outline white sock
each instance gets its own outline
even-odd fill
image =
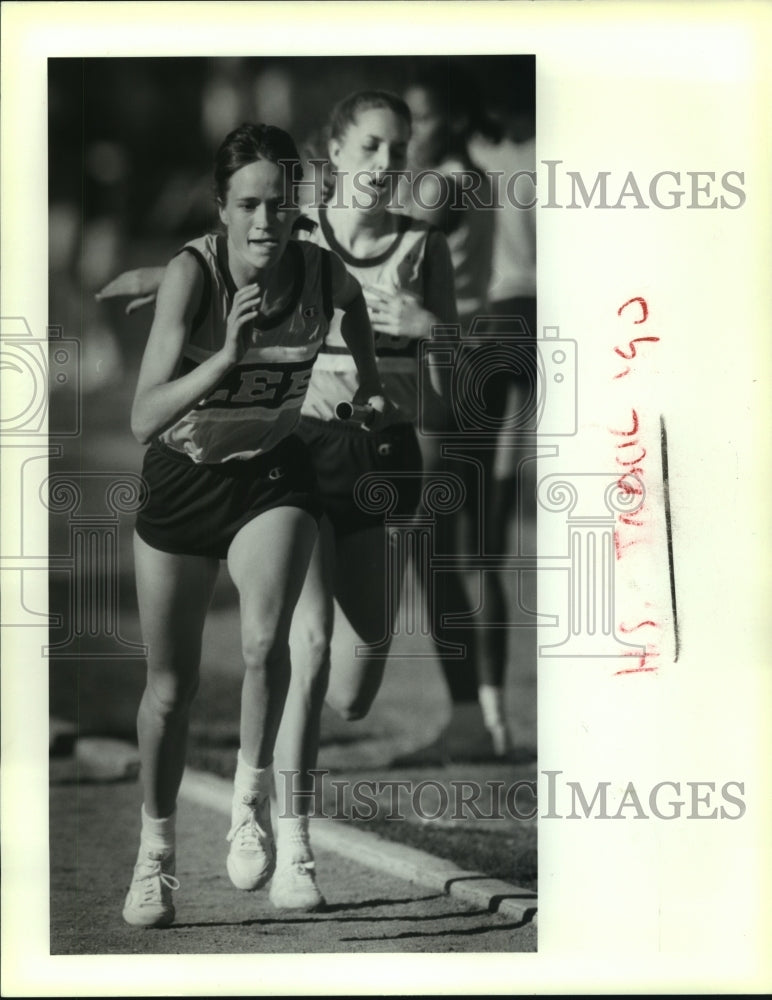
[[[503,693],[501,688],[491,685],[480,685],[478,689],[478,697],[486,728],[490,730],[498,728],[504,725],[503,706]]]
[[[141,834],[141,846],[146,849],[156,851],[162,851],[166,853],[173,852],[175,847],[175,829],[176,811],[166,818],[155,818],[148,815],[143,804],[141,810],[142,829]]]
[[[270,794],[272,774],[272,764],[264,768],[254,768],[245,761],[240,750],[238,751],[236,770],[234,781],[234,788],[236,792],[242,794],[256,792],[263,794]]]
[[[277,853],[279,860],[311,860],[308,829],[309,820],[307,816],[301,817],[290,817],[280,816],[277,820]]]

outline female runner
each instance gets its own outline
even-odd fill
[[[451,255],[444,235],[429,224],[389,210],[391,197],[404,166],[412,127],[409,109],[398,96],[382,91],[358,91],[346,97],[331,113],[329,152],[336,184],[326,205],[305,210],[298,234],[333,251],[362,285],[375,335],[378,366],[387,397],[397,405],[368,429],[354,421],[346,423],[335,418],[337,403],[353,398],[357,383],[355,366],[341,334],[337,312],[313,370],[297,434],[310,446],[325,514],[292,625],[293,661],[304,669],[294,669],[278,745],[297,754],[316,745],[324,699],[348,720],[366,716],[381,684],[403,580],[390,578],[387,566],[387,537],[383,514],[366,513],[354,498],[355,484],[363,474],[378,473],[394,480],[400,500],[391,514],[413,515],[420,497],[422,461],[415,428],[419,405],[419,340],[430,336],[433,325],[457,323]],[[153,295],[159,270],[145,268],[119,276],[101,295],[138,295],[129,310]],[[336,603],[355,634],[350,654],[329,662]],[[286,800],[307,811],[313,808],[310,778],[295,784],[295,775],[287,775]],[[437,392],[430,405],[439,405],[441,373],[432,370],[429,381]],[[307,772],[316,764],[309,749],[304,755],[302,771]],[[301,719],[314,731],[305,739]]]
[[[203,625],[221,559],[225,559],[240,596],[242,649],[246,667],[242,691],[240,729],[227,869],[236,887],[255,890],[273,876],[271,899],[278,906],[318,906],[324,901],[315,884],[307,827],[281,800],[275,851],[270,816],[270,768],[281,717],[295,710],[296,701],[285,704],[290,675],[288,631],[317,535],[319,509],[311,463],[304,445],[294,434],[314,361],[335,308],[341,334],[357,368],[355,398],[384,409],[364,299],[356,281],[333,255],[289,239],[297,217],[292,180],[299,158],[290,135],[269,125],[244,125],[227,136],[216,157],[215,186],[224,235],[210,235],[188,243],[165,269],[132,409],[132,432],[147,448],[143,469],[150,499],[136,520],[135,561],[142,634],[148,648],[147,683],[137,717],[143,792],[141,845],[122,916],[133,925],[165,926],[174,919],[175,805],[184,767],[190,705],[197,687]],[[286,741],[275,759],[276,769],[301,771],[303,753],[313,758],[315,750]],[[285,722],[308,735],[309,727]]]
[[[324,699],[344,717],[357,720],[367,714],[381,684],[401,581],[388,579],[384,517],[366,513],[353,498],[355,483],[365,473],[407,473],[394,479],[400,498],[394,513],[413,514],[420,495],[422,460],[415,427],[418,418],[419,340],[430,336],[433,324],[457,323],[452,262],[445,236],[430,225],[390,210],[391,197],[404,166],[412,127],[409,109],[398,96],[384,91],[360,91],[347,96],[331,113],[329,153],[336,181],[327,204],[306,210],[298,225],[299,236],[333,251],[362,285],[375,335],[378,367],[388,398],[397,405],[368,429],[354,421],[346,423],[335,418],[337,403],[353,398],[357,383],[355,365],[341,336],[341,315],[337,311],[312,373],[297,432],[310,446],[325,514],[292,627],[293,660],[308,665],[309,671],[294,670],[288,700],[298,711],[288,712],[279,738],[298,748],[302,737],[287,721],[305,715],[317,727]],[[127,312],[152,299],[163,269],[142,268],[120,275],[99,296],[134,295]],[[362,645],[373,646],[372,655],[341,657],[330,666],[330,648],[334,619],[334,598]],[[429,377],[438,399],[444,388],[434,370]]]
[[[410,111],[400,97],[384,91],[358,91],[343,99],[332,112],[329,128],[329,155],[335,182],[330,200],[319,208],[305,209],[306,219],[315,224],[308,238],[335,253],[362,285],[375,335],[376,356],[386,395],[397,407],[370,429],[335,419],[336,403],[352,398],[357,384],[354,366],[340,335],[338,312],[314,367],[297,432],[312,451],[325,515],[293,621],[292,640],[304,663],[314,664],[315,689],[310,694],[291,685],[288,701],[312,698],[319,707],[311,714],[318,719],[327,684],[326,701],[348,720],[366,716],[381,684],[403,580],[394,578],[387,564],[387,537],[383,513],[366,512],[353,496],[358,479],[371,472],[392,480],[399,500],[390,515],[413,515],[420,497],[422,462],[416,431],[419,391],[419,339],[430,337],[433,326],[457,321],[451,259],[445,237],[432,226],[389,210],[396,183],[405,166],[411,127]],[[330,662],[330,644],[335,617],[333,598],[353,630],[359,650]],[[432,371],[424,386],[442,392],[440,372]]]

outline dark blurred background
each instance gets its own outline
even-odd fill
[[[401,92],[428,66],[446,68],[449,76],[463,71],[476,86],[485,116],[515,137],[526,139],[534,135],[535,59],[529,56],[431,57],[356,57],[49,59],[49,195],[52,213],[53,269],[58,269],[79,225],[91,231],[87,239],[84,282],[97,280],[96,272],[108,270],[106,249],[123,263],[128,240],[148,241],[173,236],[177,242],[200,235],[214,220],[209,178],[215,151],[229,130],[244,121],[265,121],[288,130],[306,152],[315,143],[333,104],[352,90],[373,86]]]
[[[474,82],[488,128],[518,147],[534,136],[535,60],[533,56],[435,57],[355,57],[49,59],[49,323],[80,346],[78,375],[61,387],[52,380],[49,429],[61,452],[50,462],[50,474],[74,478],[84,493],[80,508],[50,517],[50,552],[59,559],[50,574],[50,612],[60,617],[51,632],[50,713],[76,723],[79,733],[135,738],[135,716],[144,681],[144,662],[133,645],[141,642],[133,581],[131,543],[133,515],[108,511],[104,484],[140,471],[143,450],[129,433],[129,413],[140,361],[152,318],[151,307],[125,316],[125,300],[96,301],[93,294],[124,269],[165,263],[182,243],[211,229],[217,219],[210,180],[214,154],[228,131],[243,121],[266,121],[289,130],[305,159],[324,149],[323,126],[334,103],[354,89],[377,87],[403,93],[416,74],[436,64],[452,78],[461,73]],[[320,765],[342,773],[366,767],[371,777],[396,752],[410,749],[441,727],[449,699],[439,668],[424,638],[396,641],[385,684],[370,716],[361,723],[345,723],[325,712]],[[193,711],[190,762],[229,776],[238,743],[238,705],[241,665],[236,595],[224,570],[206,627],[201,689]],[[535,828],[504,823],[492,837],[489,823],[473,834],[466,825],[456,855],[494,875],[510,875],[514,856],[522,858],[517,876],[524,885],[535,877]],[[534,629],[520,627],[509,634],[511,663],[506,690],[507,710],[517,744],[532,756],[536,746]],[[102,540],[110,561],[72,570],[73,531],[91,516],[102,522],[91,536]],[[455,857],[452,832],[414,830],[414,824],[398,824],[403,836],[450,838],[430,848]],[[530,774],[532,763],[524,770],[490,766],[462,773],[483,778]],[[88,602],[97,627],[76,626],[77,610]],[[81,433],[63,437],[76,409],[80,416]],[[531,579],[527,606],[535,607],[535,579]],[[480,856],[469,857],[476,836],[480,841]]]

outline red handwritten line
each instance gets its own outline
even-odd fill
[[[659,666],[646,666],[647,659],[651,656],[657,656],[660,654],[647,652],[637,658],[640,660],[637,666],[632,668],[626,668],[615,671],[615,675],[636,673],[643,672],[656,672]],[[636,652],[624,653],[623,656],[637,656]]]
[[[656,646],[650,645],[648,649],[647,647],[642,654],[635,651],[635,649],[631,649],[621,654],[622,656],[626,657],[639,658],[639,666],[644,666],[647,660],[651,658],[659,657],[660,653]]]
[[[634,297],[623,304],[618,310],[617,316],[621,316],[622,312],[629,306],[635,303],[639,304],[641,308],[642,314],[641,318],[637,320],[634,320],[634,324],[637,325],[645,322],[648,316],[648,306],[644,298],[640,297]]]
[[[626,360],[632,360],[638,355],[634,344],[642,342],[658,342],[660,338],[658,337],[645,337],[643,338],[636,338],[629,342],[630,355],[626,354],[619,348],[615,346],[614,350],[618,355]]]
[[[657,623],[650,620],[641,622],[634,626],[625,626],[622,622],[618,626],[620,631],[625,634],[629,634],[645,626],[658,627]]]
[[[636,544],[640,543],[643,539],[637,538],[625,543],[623,545],[615,533],[615,546],[617,559],[621,558],[623,552]]]
[[[631,436],[637,433],[639,425],[639,419],[636,410],[632,408],[633,428],[629,431],[625,431],[609,429],[612,434],[619,436]]]
[[[618,456],[615,456],[615,461],[620,465],[624,467],[635,466],[639,463],[643,461],[646,456],[646,450],[644,447],[642,450],[642,455],[638,457],[632,461],[624,461],[620,460]]]
[[[625,461],[615,455],[616,463],[627,470],[617,481],[617,487],[627,495],[640,495],[644,492],[641,484],[630,482],[629,478],[636,474],[643,478],[644,472],[641,466],[647,453],[637,439],[617,444],[618,449],[637,446],[643,453],[632,461]],[[645,650],[642,655],[634,649],[622,655],[639,659],[637,666],[616,671],[615,675],[632,674],[658,671],[658,666],[647,666],[648,659],[659,656],[659,650]],[[660,338],[656,336],[634,338],[628,342],[627,348],[614,347],[614,353],[630,362],[638,356],[637,344],[659,342]],[[634,326],[646,322],[649,312],[648,304],[643,297],[637,296],[630,299],[618,308],[617,315],[621,316],[626,309],[635,305],[640,311],[640,317],[633,320]],[[635,537],[623,543],[619,530],[614,530],[615,556],[619,559],[624,551],[643,539]],[[658,622],[648,619],[633,625],[617,624],[620,634],[629,634],[645,627],[659,628]],[[640,519],[640,509],[619,517],[620,524],[638,527],[645,526],[645,521]],[[639,421],[637,411],[632,409],[633,430],[627,431],[609,429],[613,435],[634,438],[638,431]],[[629,366],[614,375],[613,380],[622,379],[633,369]]]
[[[643,495],[644,491],[641,485],[637,481],[634,483],[625,482],[625,477],[633,473],[629,472],[621,476],[616,485],[627,495],[632,495],[639,496]]]

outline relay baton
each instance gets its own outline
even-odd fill
[[[363,405],[354,403],[344,399],[335,406],[335,414],[338,419],[345,421],[350,421],[358,423],[363,427],[368,428],[372,423],[375,418],[376,410],[371,406],[367,404]]]

